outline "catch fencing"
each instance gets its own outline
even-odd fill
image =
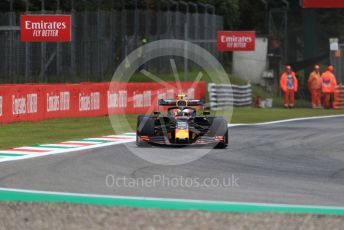
[[[219,84],[209,83],[208,86],[208,90],[211,110],[220,110],[234,106],[235,107],[241,107],[248,106],[252,105],[252,88],[250,84],[244,85],[243,86],[226,84]]]
[[[338,44],[338,48],[340,48],[336,51],[330,51],[330,62],[334,67],[334,72],[333,72],[336,77],[337,82],[343,84],[344,82],[344,44]]]
[[[22,121],[37,121],[52,118],[77,117],[86,117],[103,116],[109,114],[126,114],[151,113],[157,110],[158,99],[168,99],[175,98],[175,95],[181,92],[187,93],[190,98],[205,99],[205,82],[182,82],[178,84],[175,82],[166,82],[167,86],[163,86],[159,83],[127,83],[121,82],[111,83],[107,82],[105,83],[58,84],[22,84],[0,85],[0,123],[6,123]]]
[[[179,39],[192,41],[206,49],[218,59],[221,55],[216,49],[216,43],[211,41],[216,41],[216,32],[223,29],[223,17],[207,11],[185,12],[169,9],[161,10],[137,9],[88,10],[56,11],[33,11],[0,13],[0,83],[53,83],[95,81],[110,81],[117,67],[130,52],[147,42],[163,39]],[[31,42],[24,43],[20,42],[19,19],[21,14],[72,14],[72,42],[68,43]],[[147,70],[162,72],[171,71],[168,64],[169,58],[160,58],[144,65]],[[182,69],[184,64],[182,58],[176,58],[177,69]]]

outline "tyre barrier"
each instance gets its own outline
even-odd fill
[[[344,86],[340,85],[335,88],[334,95],[333,108],[338,109],[344,109]]]
[[[244,85],[243,86],[226,84],[221,84],[210,83],[208,86],[208,90],[211,110],[219,110],[234,106],[235,107],[243,107],[252,105],[252,88],[250,84]]]

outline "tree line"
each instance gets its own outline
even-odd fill
[[[77,11],[90,10],[109,10],[114,9],[118,10],[125,9],[133,9],[136,7],[140,9],[163,10],[167,10],[168,8],[173,11],[177,10],[175,4],[171,4],[173,2],[179,2],[179,10],[185,12],[185,5],[181,2],[188,2],[197,4],[198,7],[190,6],[188,10],[192,13],[197,11],[202,13],[206,10],[212,13],[209,7],[205,9],[204,4],[208,4],[214,7],[215,13],[224,16],[224,24],[227,29],[237,29],[244,25],[251,24],[253,29],[256,27],[257,21],[264,16],[264,6],[261,1],[253,0],[186,0],[182,1],[178,0],[117,0],[44,0],[44,9],[47,11],[54,11],[58,8],[63,11],[70,11],[72,8]],[[41,11],[42,7],[42,0],[28,0],[28,4],[25,0],[0,0],[0,11],[7,12],[11,10],[19,12],[27,9],[30,11]],[[254,11],[251,10],[253,5]]]

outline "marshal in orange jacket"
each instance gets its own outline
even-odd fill
[[[288,73],[284,72],[281,77],[280,82],[280,87],[283,92],[287,92],[288,90],[287,74]],[[294,72],[291,72],[291,75],[293,80],[292,85],[293,83],[293,88],[294,92],[297,92],[298,90],[298,81],[296,77]]]
[[[313,71],[310,75],[308,81],[308,88],[310,91],[313,90],[321,90],[322,86],[322,80],[320,72]]]
[[[332,71],[326,71],[321,75],[322,81],[322,92],[325,93],[333,93],[335,88],[337,84],[335,76],[330,72]]]

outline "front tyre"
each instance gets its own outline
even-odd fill
[[[212,122],[210,128],[209,132],[209,136],[215,137],[218,136],[222,136],[224,139],[224,141],[218,143],[213,147],[216,148],[222,149],[227,147],[228,145],[228,123],[224,118],[220,117],[215,117]]]
[[[154,136],[154,126],[155,122],[154,119],[148,116],[140,115],[137,120],[136,137],[136,143],[138,147],[150,147],[150,145],[148,142],[141,140],[140,136],[145,136],[150,137]]]

